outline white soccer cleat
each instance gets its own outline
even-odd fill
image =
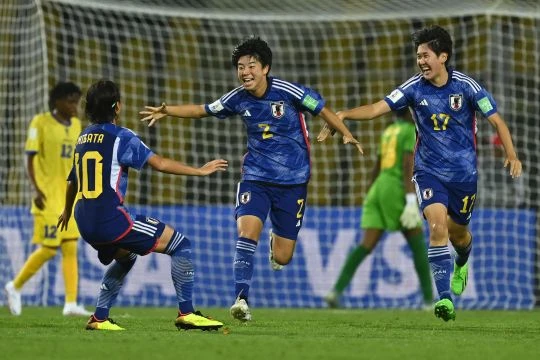
[[[251,320],[252,319],[250,311],[246,301],[243,299],[237,298],[234,304],[232,305],[230,309],[230,313],[232,317],[242,322],[246,322]]]
[[[282,270],[284,267],[284,265],[282,265],[276,262],[273,257],[273,247],[272,249],[273,243],[273,235],[271,230],[270,229],[269,236],[269,260],[272,270],[277,271]]]
[[[72,302],[73,303],[66,303],[64,306],[62,313],[65,316],[89,316],[93,314],[93,313],[85,309],[84,306],[80,305],[76,303]]]
[[[22,311],[21,298],[21,294],[14,286],[13,281],[9,281],[5,286],[5,290],[9,306],[10,311],[12,315],[18,316],[20,315]]]

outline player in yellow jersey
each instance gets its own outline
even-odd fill
[[[25,146],[27,171],[33,192],[31,212],[34,218],[34,225],[32,242],[39,246],[28,258],[14,279],[5,285],[10,310],[13,315],[21,315],[21,292],[23,286],[46,262],[54,257],[60,248],[62,255],[62,268],[65,285],[65,303],[62,315],[76,315],[87,316],[92,314],[77,303],[78,274],[77,255],[77,243],[79,233],[74,219],[69,223],[68,230],[63,232],[57,231],[58,216],[62,213],[65,201],[66,181],[72,166],[72,159],[76,141],[81,130],[81,123],[77,116],[78,106],[82,93],[79,87],[71,82],[59,82],[49,93],[49,112],[38,114],[31,121]]]

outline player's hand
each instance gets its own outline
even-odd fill
[[[139,112],[140,115],[146,116],[142,118],[141,121],[149,121],[148,126],[149,127],[153,125],[156,121],[168,115],[167,110],[166,111],[167,106],[165,102],[163,102],[160,107],[145,106],[145,110]]]
[[[351,144],[355,145],[360,153],[363,154],[363,150],[359,142],[353,137],[347,136],[343,136],[343,143],[346,144]]]
[[[335,134],[336,130],[331,128],[330,127],[326,122],[323,127],[317,137],[317,141],[322,142],[326,140],[329,135],[332,136]]]
[[[412,229],[417,227],[420,225],[422,220],[419,211],[418,204],[415,193],[407,194],[407,201],[404,209],[400,217],[400,221],[403,228],[408,229]]]
[[[210,161],[198,169],[201,171],[201,176],[205,176],[213,173],[217,171],[223,171],[227,170],[228,166],[228,162],[226,160],[222,159],[218,159]]]
[[[37,189],[36,188],[35,193],[33,199],[34,203],[38,209],[43,210],[45,207],[46,196],[44,194],[41,190]]]
[[[64,211],[60,216],[58,220],[57,227],[60,231],[66,230],[68,226],[69,220],[71,216],[71,213],[67,214],[69,213],[65,210]]]
[[[522,165],[520,161],[517,157],[507,157],[504,162],[504,166],[506,169],[509,165],[509,174],[510,174],[512,178],[516,178],[520,176],[521,176],[522,170]]]

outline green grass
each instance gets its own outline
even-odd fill
[[[84,331],[85,318],[63,318],[60,308],[24,307],[21,317],[12,317],[5,307],[0,309],[0,357],[7,359],[91,359],[98,360],[121,359],[219,359],[274,360],[297,359],[301,360],[320,359],[450,359],[454,360],[475,359],[509,359],[516,360],[540,358],[540,311],[458,311],[456,321],[447,323],[435,318],[431,312],[408,310],[359,310],[297,309],[252,309],[254,320],[245,326],[229,318],[228,309],[209,309],[204,312],[226,323],[225,330],[211,332],[193,331],[177,331],[174,326],[175,310],[170,308],[114,308],[111,316],[128,331],[119,332]]]

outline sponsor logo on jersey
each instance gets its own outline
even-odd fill
[[[493,109],[491,103],[487,97],[484,97],[477,102],[477,103],[480,109],[484,114],[488,112]]]
[[[283,116],[285,112],[284,105],[284,101],[279,101],[281,102],[271,102],[272,116],[279,119],[279,118],[283,117]]]
[[[462,107],[463,99],[463,95],[461,94],[451,94],[449,98],[451,110],[457,111],[461,109]]]
[[[304,106],[313,111],[316,109],[319,103],[317,100],[308,95],[303,99],[302,103]]]
[[[209,105],[209,109],[212,113],[216,113],[224,109],[224,108],[220,100],[217,100]]]
[[[424,200],[428,200],[433,197],[433,190],[430,188],[426,189],[425,188],[422,192],[422,197]]]
[[[159,220],[149,217],[146,217],[146,222],[153,225],[157,225],[159,224]]]
[[[245,192],[240,195],[240,203],[245,204],[247,204],[251,199],[251,195],[250,191],[246,192]]]
[[[405,95],[398,89],[396,89],[390,93],[390,95],[386,96],[394,103],[395,103]]]
[[[243,114],[244,117],[251,117],[251,115],[249,111],[250,110],[245,110],[245,112]]]
[[[426,99],[423,99],[419,104],[419,105],[424,106],[428,106],[428,103]]]

